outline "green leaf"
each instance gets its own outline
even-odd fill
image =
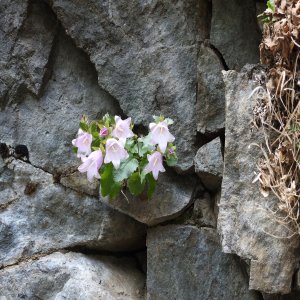
[[[259,18],[261,22],[264,23],[268,23],[272,22],[272,16],[270,15],[266,12],[263,13],[257,16],[258,20]]]
[[[112,184],[110,194],[109,192],[110,199],[115,199],[119,194],[121,190],[122,184],[123,183],[117,182],[113,182]]]
[[[138,167],[139,163],[138,163],[137,159],[130,157],[128,159],[122,162],[121,163],[119,168],[114,170],[113,174],[114,180],[114,181],[119,182],[123,181],[123,180],[128,178]]]
[[[105,165],[103,173],[102,172],[100,183],[101,181],[101,192],[102,196],[109,196],[110,199],[115,199],[119,194],[121,190],[122,186],[122,182],[116,182],[114,179],[114,168],[112,164],[112,163]]]
[[[144,167],[148,164],[148,160],[147,157],[143,157],[140,161],[139,165],[140,169],[144,169]]]
[[[170,118],[166,118],[164,121],[168,124],[166,125],[171,125],[175,122]]]
[[[108,113],[104,115],[102,119],[104,123],[104,126],[107,128],[111,127],[110,126],[115,124],[114,117],[110,116]]]
[[[104,126],[107,128],[111,127],[110,126],[110,121],[108,119],[104,122]]]
[[[84,122],[80,122],[80,127],[83,131],[88,132],[89,128],[89,126],[85,123]]]
[[[138,140],[139,142],[139,146],[138,148],[139,152],[139,156],[141,157],[143,156],[148,152],[154,151],[155,147],[150,141],[151,141],[151,138],[149,134],[147,136],[139,138]]]
[[[99,138],[99,132],[93,132],[92,134],[93,138]]]
[[[98,132],[98,127],[96,123],[92,123],[90,127],[91,127],[91,132],[96,132],[94,131]]]
[[[142,184],[141,179],[139,173],[140,172],[134,172],[129,178],[127,182],[129,190],[134,196],[136,196],[142,193],[144,189],[145,185],[145,180]]]
[[[149,199],[152,197],[156,187],[156,181],[153,176],[152,173],[148,173],[146,176],[147,184],[148,186],[147,195]]]
[[[178,160],[177,157],[170,157],[166,159],[166,161],[167,165],[171,167],[175,166]]]
[[[274,0],[268,0],[267,5],[267,7],[271,10],[273,11],[271,12],[275,12],[275,4]]]
[[[145,179],[147,174],[143,171],[142,170],[140,177],[141,183],[145,182]]]
[[[73,153],[77,154],[78,150],[78,147],[72,147],[72,149]]]
[[[101,145],[99,146],[101,151],[103,152],[101,153],[105,153],[105,149],[103,144],[99,144]]]
[[[159,123],[160,121],[160,117],[158,116],[152,115],[154,116],[152,116],[155,122],[155,123]]]
[[[138,154],[141,158],[142,157],[149,151],[147,147],[144,147],[143,143],[141,143],[139,142],[137,146]]]
[[[131,152],[129,153],[135,154],[139,152],[139,149],[137,144],[135,144],[129,151]]]
[[[126,143],[125,148],[128,149],[134,145],[134,140],[132,139],[126,139]]]
[[[99,136],[99,131],[98,127],[96,123],[92,123],[90,127],[91,133],[94,138],[100,137]]]
[[[141,183],[143,183],[147,174],[147,173],[144,172],[144,169],[145,167],[148,163],[148,161],[146,157],[143,157],[145,158],[141,158],[143,159],[141,160],[139,165],[141,170],[142,170],[140,177]]]
[[[103,197],[107,196],[109,195],[111,191],[111,186],[113,181],[113,167],[112,163],[108,163],[110,164],[103,165],[105,166],[102,168],[100,184],[101,184],[101,193]]]
[[[92,141],[91,147],[94,148],[99,148],[101,143],[101,141],[99,137],[95,139]]]
[[[133,139],[127,139],[126,143],[125,148],[128,152],[133,154],[138,153],[138,148],[137,141]]]

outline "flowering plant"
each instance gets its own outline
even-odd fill
[[[154,116],[154,122],[149,124],[150,133],[146,136],[138,136],[132,131],[133,125],[130,118],[123,120],[118,116],[113,117],[107,114],[101,120],[89,122],[86,116],[82,117],[76,139],[72,140],[73,149],[82,162],[78,169],[82,173],[87,173],[87,177],[90,182],[95,178],[100,179],[101,193],[103,197],[108,196],[113,199],[124,189],[128,189],[130,193],[136,196],[143,193],[146,188],[148,199],[153,195],[158,177],[159,172],[165,172],[163,161],[169,166],[173,166],[177,163],[176,147],[173,143],[175,138],[169,131],[168,126],[173,124],[172,120],[168,118]]]

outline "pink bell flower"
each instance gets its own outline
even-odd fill
[[[87,172],[87,178],[91,183],[94,177],[100,179],[99,170],[101,168],[103,161],[103,155],[101,151],[102,150],[95,150],[97,151],[93,151],[88,157],[82,157],[82,159],[83,163],[78,167],[79,172],[83,173]]]
[[[77,153],[77,157],[80,157],[89,155],[91,152],[92,135],[86,132],[84,132],[80,129],[78,132],[78,137],[72,141],[73,146],[77,147],[78,149]]]
[[[84,132],[80,127],[77,133],[77,137],[82,136],[80,135],[84,134]],[[72,145],[75,146],[76,139],[73,139],[72,141]]]
[[[122,120],[119,116],[115,116],[115,120],[116,124],[115,128],[112,132],[112,136],[119,139],[125,146],[126,139],[134,136],[134,134],[130,128],[131,120],[131,118],[130,117],[125,120]]]
[[[154,179],[157,180],[159,172],[165,172],[165,170],[163,166],[163,158],[161,153],[157,151],[150,155],[148,153],[147,158],[149,163],[145,166],[144,171],[146,174],[152,172]]]
[[[77,138],[85,133],[84,132],[83,130],[79,128],[78,132],[77,133]],[[75,146],[76,142],[77,139],[73,139],[72,141],[72,145]]]
[[[157,123],[151,123],[149,124],[150,132],[150,137],[151,143],[155,144],[154,145],[158,144],[159,147],[162,152],[164,153],[166,149],[168,142],[172,142],[176,139],[175,138],[169,131],[167,123],[164,121]]]
[[[106,145],[106,153],[104,161],[106,164],[110,162],[112,162],[116,170],[117,169],[118,169],[120,165],[121,160],[124,160],[128,158],[130,156],[124,148],[124,146],[122,142],[112,138],[111,138],[107,140]]]
[[[100,136],[103,137],[107,136],[109,132],[108,129],[109,128],[103,127],[100,131]]]

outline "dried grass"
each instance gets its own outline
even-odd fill
[[[263,156],[258,162],[259,174],[256,179],[260,182],[261,193],[266,197],[272,192],[277,198],[279,203],[272,213],[280,224],[292,228],[293,234],[300,234],[300,110],[300,75],[299,64],[300,42],[300,1],[294,1],[276,0],[275,5],[275,12],[266,11],[272,21],[264,26],[264,33],[263,40],[260,46],[261,62],[268,65],[266,84],[255,89],[252,93],[256,100],[256,105],[254,109],[254,126],[262,128],[265,136],[265,143],[261,148]]]

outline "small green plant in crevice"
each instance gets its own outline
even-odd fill
[[[147,197],[150,199],[154,192],[159,173],[165,171],[163,164],[164,161],[168,166],[174,166],[177,162],[176,147],[173,143],[175,138],[170,132],[168,126],[172,125],[173,121],[169,118],[154,116],[154,122],[149,124],[150,133],[146,136],[138,136],[133,131],[133,125],[130,118],[123,120],[118,116],[113,117],[107,114],[100,120],[90,122],[86,116],[83,116],[80,122],[80,127],[78,131],[77,138],[72,141],[74,151],[83,163],[78,168],[79,172],[86,173],[88,180],[91,181],[95,178],[100,179],[101,195],[104,197],[115,198],[121,193],[126,197],[123,191],[128,189],[132,195],[137,196],[147,190]]]
[[[274,13],[275,13],[275,4],[274,0],[268,0],[267,3],[267,9],[261,14],[257,16],[263,23],[268,23],[272,22]]]

